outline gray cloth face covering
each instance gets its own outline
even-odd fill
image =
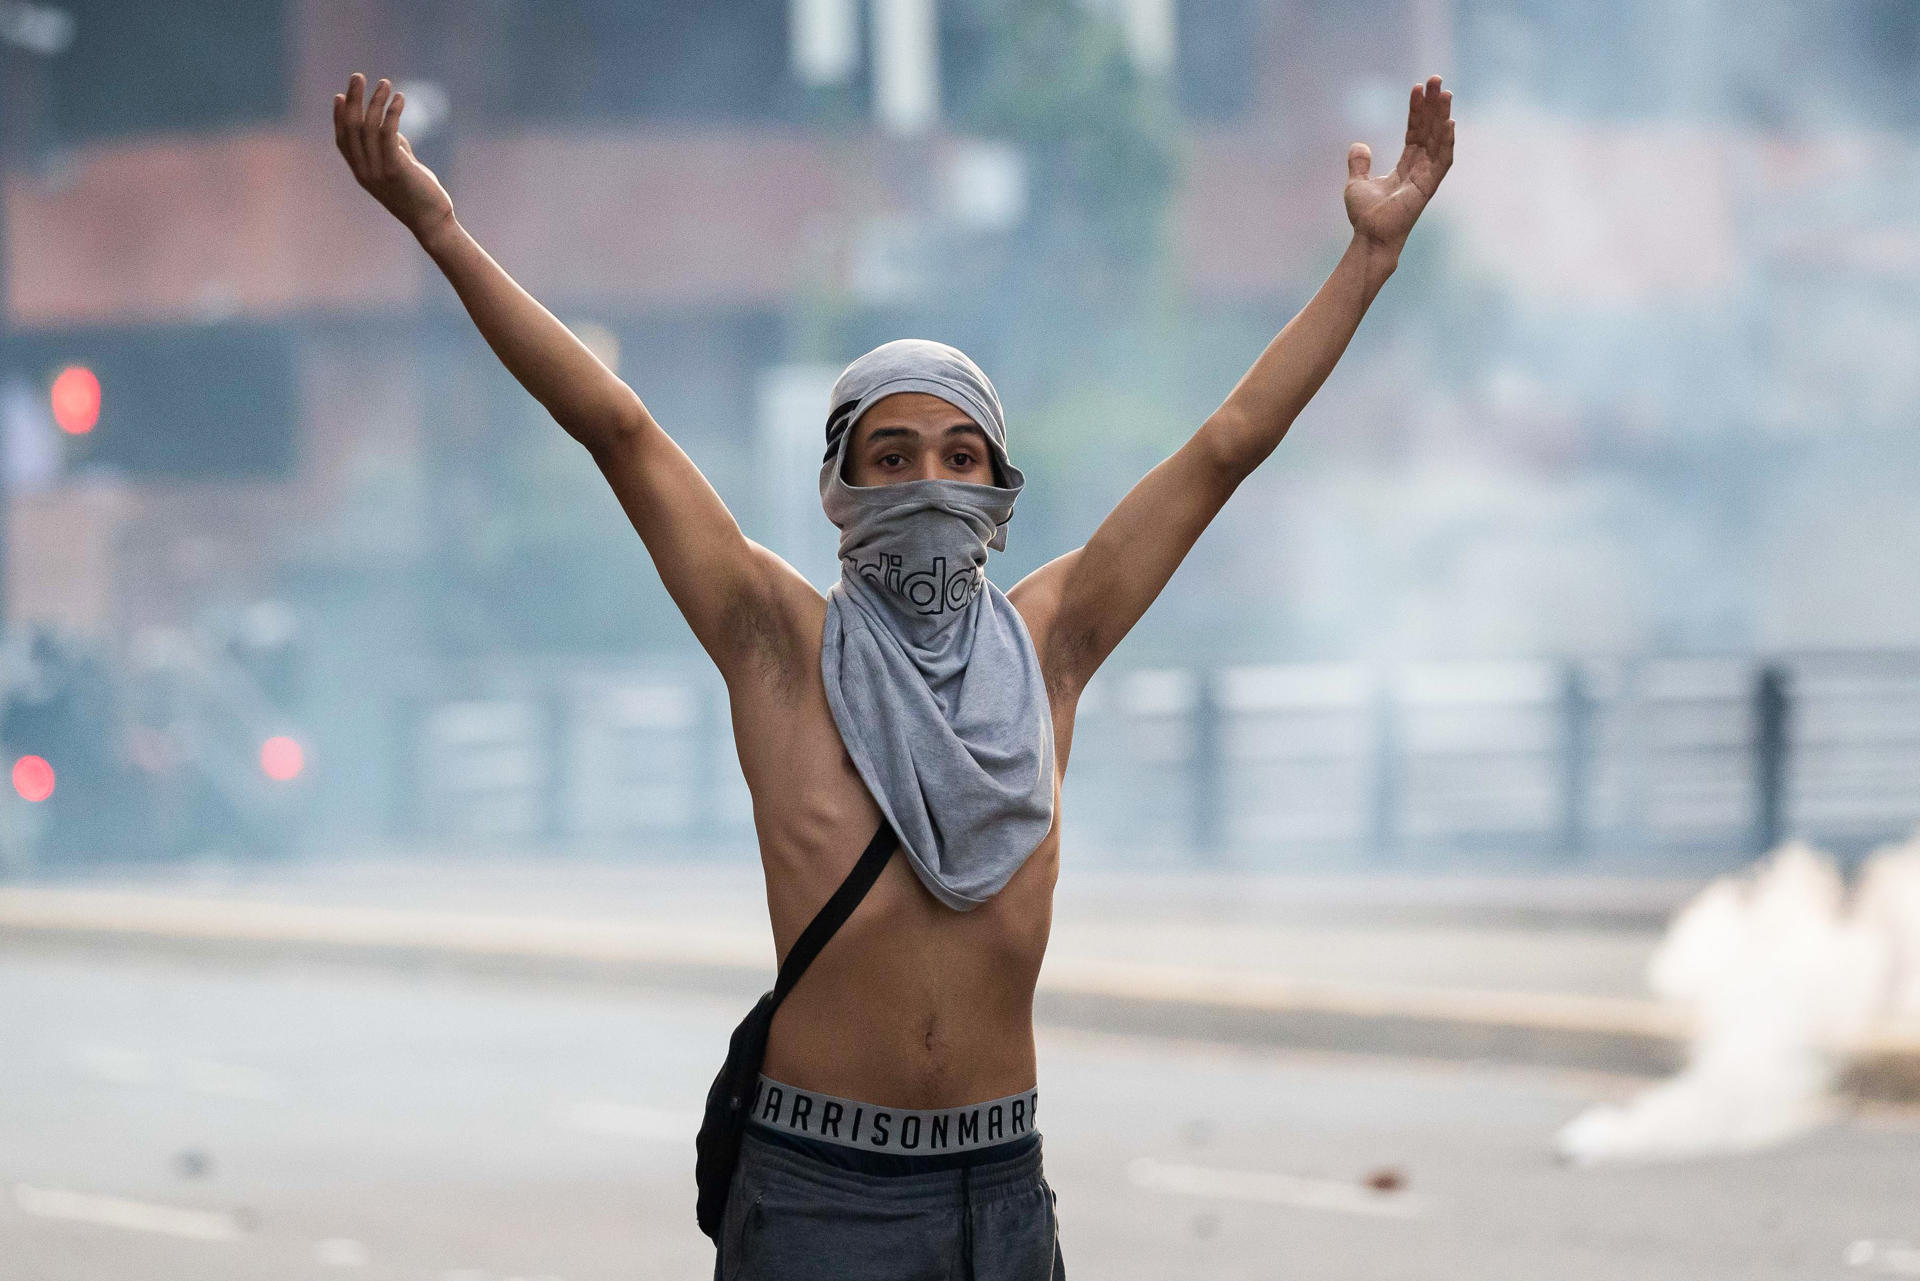
[[[841,577],[828,592],[821,664],[830,708],[853,763],[902,842],[902,849],[928,891],[952,909],[968,910],[988,900],[1008,882],[1052,828],[1054,741],[1051,711],[1034,645],[1019,612],[983,573],[989,549],[1000,550],[1024,475],[1007,460],[1004,422],[996,391],[970,359],[951,346],[924,340],[900,340],[882,345],[847,366],[832,392],[820,489],[826,514],[840,530]],[[899,392],[925,392],[954,405],[985,432],[1003,487],[936,478],[869,486],[849,486],[842,473],[857,421],[877,400]]]

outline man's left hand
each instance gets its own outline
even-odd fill
[[[1397,255],[1418,217],[1452,163],[1455,124],[1449,115],[1451,94],[1441,88],[1441,76],[1435,75],[1411,89],[1409,115],[1404,149],[1392,173],[1370,178],[1371,152],[1366,142],[1353,142],[1348,153],[1349,176],[1344,191],[1345,207],[1356,234]]]

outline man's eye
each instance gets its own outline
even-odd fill
[[[973,456],[963,452],[955,455],[957,465],[964,468],[971,465],[973,461]]]

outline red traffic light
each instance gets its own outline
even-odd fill
[[[262,771],[269,777],[277,781],[289,781],[300,774],[304,766],[304,757],[302,749],[297,741],[287,736],[274,736],[263,743],[260,750],[260,763]]]
[[[24,755],[15,762],[12,769],[12,782],[17,793],[28,802],[41,802],[51,796],[55,788],[55,773],[50,763],[38,755]]]
[[[100,384],[94,373],[84,366],[75,365],[65,368],[54,380],[50,393],[53,416],[60,429],[73,436],[89,433],[99,421],[102,397]]]

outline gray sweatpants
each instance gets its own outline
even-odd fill
[[[1042,1173],[1040,1148],[1036,1145],[1026,1155],[955,1169],[879,1174],[837,1167],[799,1150],[762,1139],[750,1128],[744,1136],[718,1244],[715,1281],[1065,1281],[1052,1192]]]

